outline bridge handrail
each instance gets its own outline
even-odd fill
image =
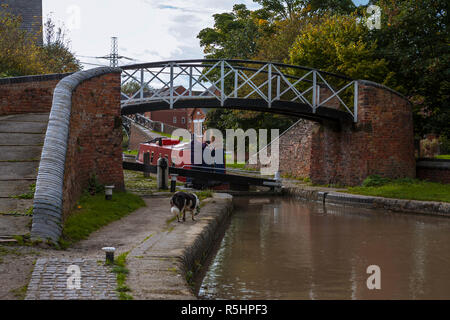
[[[353,122],[357,122],[358,86],[358,81],[345,76],[302,66],[287,65],[283,63],[233,59],[193,59],[191,60],[171,60],[121,66],[124,73],[122,84],[133,82],[138,83],[139,87],[132,87],[132,92],[126,94],[122,92],[122,106],[126,106],[150,102],[167,103],[172,110],[177,101],[197,99],[208,99],[212,97],[220,102],[220,106],[224,107],[228,99],[251,99],[255,98],[265,102],[269,109],[277,102],[294,102],[310,107],[314,115],[319,107],[323,107],[331,103],[335,106],[344,108],[353,118]],[[291,69],[307,71],[302,75],[296,75]],[[187,89],[187,81],[179,83],[187,76],[189,84]],[[178,91],[179,87],[184,88],[183,92]],[[259,69],[250,66],[259,65]],[[250,74],[244,71],[252,71]]]
[[[191,60],[170,60],[138,64],[124,65],[119,67],[123,70],[129,70],[142,68],[157,67],[165,65],[174,62],[181,66],[190,66],[183,64],[192,63],[207,62],[216,63],[221,61],[225,61],[229,63],[242,63],[264,65],[270,63],[270,64],[284,68],[290,68],[302,70],[307,71],[316,71],[321,73],[327,75],[339,78],[350,81],[355,80],[347,76],[341,74],[333,73],[314,68],[275,62],[271,62],[256,60],[229,59],[228,59],[195,59]],[[245,71],[246,67],[236,66],[237,69],[241,68]],[[196,66],[206,67],[203,64],[195,65]],[[250,68],[249,71],[253,71]]]

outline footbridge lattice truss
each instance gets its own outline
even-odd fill
[[[122,66],[122,97],[121,102],[123,115],[155,110],[198,107],[213,108],[232,108],[295,115],[316,120],[321,118],[344,119],[357,122],[358,98],[358,81],[339,75],[310,68],[270,62],[239,60],[226,60],[200,59],[156,62]]]

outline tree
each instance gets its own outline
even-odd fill
[[[43,58],[46,63],[48,72],[53,73],[61,73],[77,71],[81,69],[81,65],[79,61],[70,50],[70,41],[66,37],[66,30],[62,27],[57,27],[50,17],[47,17],[46,23],[44,24],[45,36],[44,42],[42,50]]]
[[[20,29],[20,26],[22,22],[21,18],[14,15],[9,11],[6,5],[0,5],[0,75],[3,77],[45,73],[46,67],[41,58],[41,50],[36,44],[36,35],[32,35],[25,31]]]
[[[366,40],[367,29],[364,24],[358,22],[355,15],[335,15],[327,14],[321,18],[319,23],[309,23],[303,28],[289,52],[291,64],[311,67],[334,73],[339,73],[355,79],[365,79],[388,85],[392,85],[392,79],[394,75],[389,69],[386,60],[382,58],[376,58],[377,43],[375,40],[371,41]]]
[[[300,12],[295,14],[291,19],[276,21],[273,24],[274,32],[268,36],[260,38],[257,43],[258,47],[258,52],[256,55],[256,60],[284,63],[289,63],[289,52],[293,44],[306,25],[314,20],[317,20],[317,16],[308,16],[308,9],[304,9]]]
[[[261,5],[263,10],[270,13],[275,18],[278,20],[292,20],[303,10],[305,10],[316,13],[322,12],[345,13],[350,13],[354,11],[356,7],[351,0],[252,0]]]
[[[421,136],[427,133],[434,133],[450,137],[450,109],[448,105],[450,88],[450,58],[448,22],[448,0],[407,0],[401,1],[381,0],[374,3],[381,7],[382,15],[382,26],[380,30],[373,30],[370,34],[370,38],[378,42],[377,55],[386,59],[389,69],[395,72],[399,90],[408,97],[414,104],[414,118],[416,135]]]
[[[253,1],[261,5],[265,11],[269,12],[272,16],[280,20],[288,20],[292,19],[296,12],[305,6],[306,0],[255,0]]]
[[[311,8],[312,12],[329,12],[337,14],[349,14],[355,11],[356,7],[352,0],[310,0],[307,1]]]
[[[259,25],[260,15],[254,14],[243,4],[234,5],[232,12],[223,13],[214,15],[214,28],[206,28],[201,30],[197,37],[200,39],[200,45],[204,48],[204,52],[207,58],[225,58],[230,59],[234,58],[245,59],[251,58],[257,51],[257,41],[261,35],[264,28],[263,22]]]
[[[37,37],[41,37],[41,34],[32,34],[20,28],[22,22],[21,18],[14,15],[9,11],[6,5],[0,5],[0,77],[8,77],[52,73],[72,72],[77,71],[81,68],[79,62],[70,51],[68,46],[69,42],[64,39],[64,31],[60,28],[55,31],[55,26],[49,19],[46,24],[47,38],[42,47],[36,44]]]

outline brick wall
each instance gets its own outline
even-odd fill
[[[333,122],[314,123],[309,121],[301,121],[288,133],[280,138],[280,169],[282,173],[304,178],[309,177],[313,183],[326,184],[358,185],[369,175],[377,174],[391,178],[408,177],[415,177],[415,166],[412,113],[410,104],[405,98],[391,90],[380,85],[365,81],[359,81],[359,92],[358,120],[357,124],[347,123],[337,124]]]
[[[128,149],[131,150],[138,150],[140,142],[141,143],[143,143],[150,140],[151,136],[144,131],[141,127],[133,123],[131,124],[130,133],[130,137]]]
[[[194,120],[198,120],[205,119],[206,116],[201,108],[188,108],[186,109],[181,109],[165,110],[146,112],[145,115],[148,118],[154,121],[161,122],[168,125],[179,128],[183,128],[189,130],[190,132],[194,132]],[[174,124],[174,118],[176,118],[176,122]],[[183,117],[184,119],[184,124],[183,121]],[[197,113],[200,112],[200,114]]]
[[[124,190],[124,182],[122,166],[122,135],[120,107],[120,73],[110,73],[85,81],[79,85],[73,93],[69,135],[64,177],[63,218],[72,209],[84,189],[88,187],[90,177],[95,174],[101,184],[114,185],[116,190]]]
[[[4,115],[30,113],[49,113],[52,105],[53,90],[60,80],[69,74],[56,74],[54,75],[32,76],[0,79],[0,116]]]

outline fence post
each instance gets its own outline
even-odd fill
[[[171,177],[171,181],[170,192],[173,193],[176,191],[176,187],[177,177],[179,175],[175,174],[172,174]]]
[[[149,166],[151,162],[150,161],[150,154],[149,152],[145,152],[143,156],[144,158],[144,178],[148,178],[150,177],[150,173]]]

